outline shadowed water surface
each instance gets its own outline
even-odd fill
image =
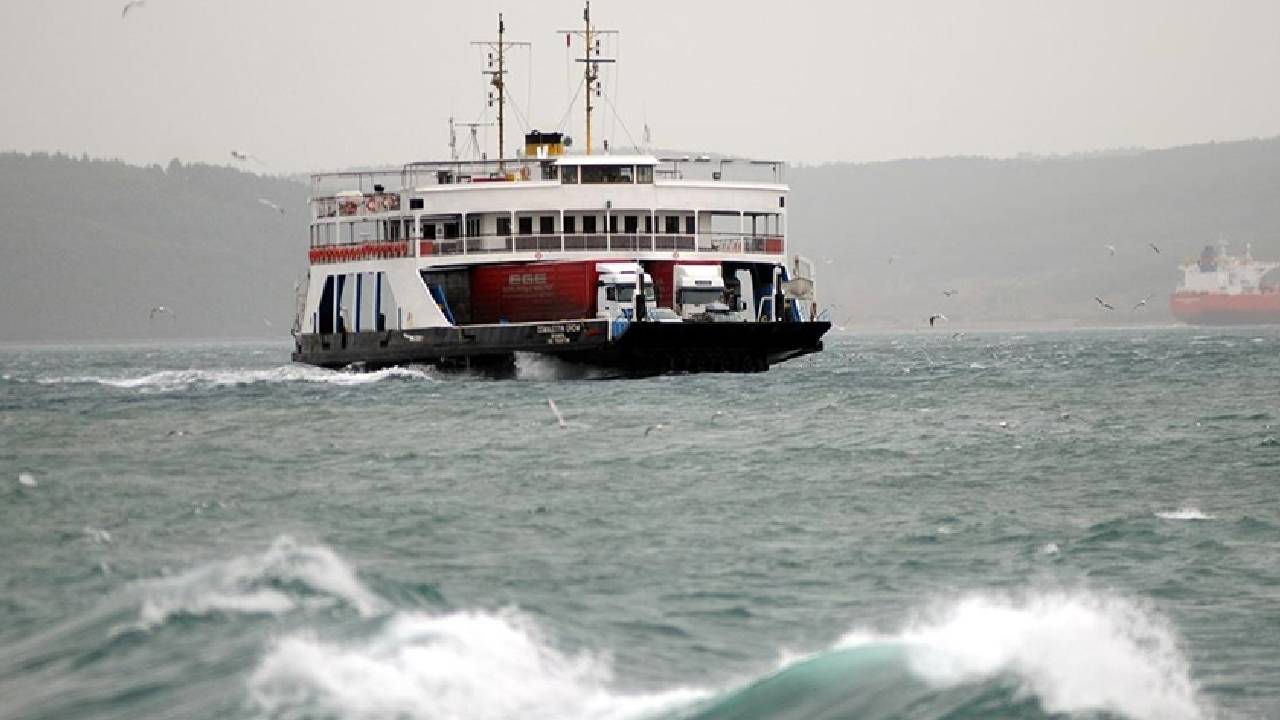
[[[1247,327],[1226,331],[1176,329],[1008,334],[834,336],[825,352],[758,375],[708,375],[631,380],[563,380],[557,364],[522,357],[520,380],[501,382],[410,368],[354,376],[288,364],[284,345],[3,349],[0,362],[0,718],[907,718],[1131,717],[1136,718],[1280,718],[1280,510],[1275,485],[1280,473],[1280,332]],[[551,397],[566,418],[561,428],[546,400]]]

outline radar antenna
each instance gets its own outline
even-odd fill
[[[505,50],[511,47],[532,47],[530,42],[504,41],[505,26],[502,13],[499,13],[498,24],[498,38],[496,42],[482,41],[472,42],[473,45],[490,47],[487,60],[487,67],[482,73],[490,76],[490,83],[497,92],[496,99],[493,92],[489,92],[488,103],[491,108],[496,102],[497,111],[498,137],[498,170],[502,173],[505,156],[504,137],[505,81],[506,70],[505,63]],[[496,68],[494,57],[496,51]]]
[[[584,30],[560,30],[556,32],[566,34],[567,43],[574,34],[584,38],[586,47],[584,57],[575,60],[584,64],[586,131],[586,155],[592,154],[592,114],[594,107],[592,100],[593,92],[596,97],[602,97],[602,89],[599,79],[599,63],[615,63],[617,59],[600,57],[601,45],[599,37],[603,35],[618,35],[618,30],[598,30],[592,26],[590,12],[590,2],[587,0],[583,14]]]

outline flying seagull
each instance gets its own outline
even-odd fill
[[[1147,306],[1148,300],[1153,296],[1149,295],[1140,300],[1133,308],[1134,312],[1140,308]]]
[[[162,305],[151,308],[149,315],[149,319],[153,320],[159,314],[163,314],[167,313],[171,318],[176,319],[176,314],[168,307]]]
[[[1095,296],[1094,298],[1097,303],[1102,307],[1108,310],[1114,310],[1115,308],[1111,305],[1102,300],[1100,297]]]
[[[647,427],[644,432],[644,436],[648,436],[652,432],[656,431],[660,431],[664,429],[664,425],[662,423],[658,423]]]
[[[938,320],[946,321],[949,319],[944,315],[935,313],[930,316],[928,320],[931,327],[933,327]]]
[[[121,13],[121,18],[122,20],[126,18],[131,9],[135,7],[140,7],[145,4],[146,0],[129,0],[123,7]]]
[[[1116,249],[1114,245],[1105,245],[1106,249],[1108,249],[1111,256],[1114,256],[1116,253]]]
[[[1153,243],[1149,242],[1148,245],[1156,254],[1161,254],[1161,252],[1160,248]]]
[[[231,156],[236,160],[242,162],[252,161],[260,163],[262,162],[252,155],[234,149],[230,151]]]
[[[559,427],[564,428],[568,426],[562,414],[553,399],[549,398],[547,400],[549,406],[556,418]]]
[[[259,198],[258,202],[263,205],[277,211],[282,214],[285,214],[285,209],[276,203],[268,199],[264,198]]]
[[[958,294],[958,290],[952,289],[944,290],[942,294],[947,297],[951,297]]]

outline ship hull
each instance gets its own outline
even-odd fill
[[[570,321],[459,326],[416,330],[353,333],[299,334],[292,360],[334,369],[352,367],[369,370],[415,364],[431,365],[444,369],[477,370],[501,376],[513,371],[515,353],[531,353],[555,357],[568,362],[617,371],[619,375],[638,376],[690,372],[759,372],[784,361],[823,349],[821,337],[830,329],[830,322],[632,323],[616,337],[610,337],[608,320]]]
[[[1265,291],[1256,293],[1229,294],[1223,293],[1175,293],[1170,299],[1170,310],[1177,319],[1185,323],[1196,325],[1220,325],[1273,324],[1280,323],[1280,291]]]

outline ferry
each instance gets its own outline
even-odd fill
[[[507,42],[501,15],[487,70],[498,120],[498,158],[459,158],[453,133],[449,160],[407,163],[398,169],[315,174],[311,179],[308,276],[300,289],[294,331],[294,361],[330,368],[374,369],[411,363],[503,373],[513,370],[516,353],[533,353],[637,376],[677,372],[759,372],[784,361],[821,350],[830,322],[819,313],[813,263],[790,252],[784,163],[709,155],[657,155],[638,147],[624,154],[592,145],[592,111],[601,90],[601,35],[613,32],[594,28],[587,3],[582,29],[560,32],[583,43],[586,142],[579,153],[566,133],[526,130],[522,149],[507,158],[503,138],[507,53],[520,43]]]

